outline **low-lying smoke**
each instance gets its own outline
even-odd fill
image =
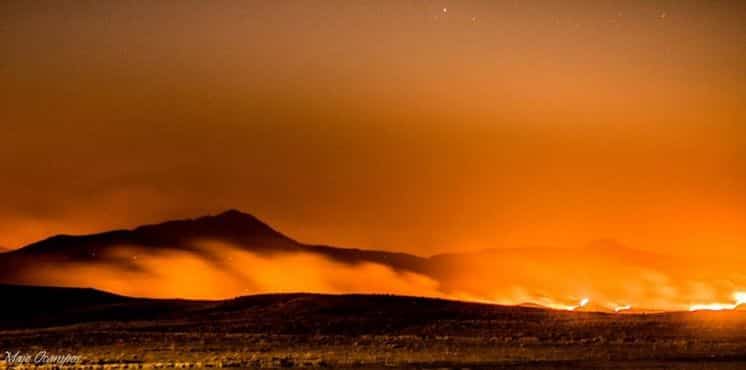
[[[392,294],[447,298],[503,304],[531,303],[558,309],[575,310],[597,310],[613,312],[633,312],[637,310],[688,310],[692,308],[723,307],[736,308],[744,302],[734,301],[734,294],[746,291],[746,275],[740,272],[740,261],[712,261],[676,259],[657,255],[642,255],[630,249],[612,248],[597,250],[496,250],[479,254],[432,258],[428,261],[431,265],[426,274],[394,269],[386,265],[368,262],[353,264],[341,262],[312,253],[256,253],[228,244],[208,241],[196,243],[191,250],[119,246],[85,263],[62,263],[41,267],[23,277],[24,281],[43,285],[90,287],[130,296],[161,298],[222,299],[251,294],[287,292]]]
[[[102,262],[61,264],[35,272],[33,277],[34,283],[61,286],[90,287],[130,296],[158,298],[222,299],[251,294],[286,292],[338,293],[382,293],[436,297],[443,295],[437,289],[438,283],[429,277],[411,272],[396,271],[386,266],[372,263],[348,264],[337,262],[312,253],[276,253],[269,255],[261,255],[221,243],[209,242],[200,244],[194,251],[175,250],[155,251],[133,246],[120,246],[101,256]]]

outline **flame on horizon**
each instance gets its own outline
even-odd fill
[[[582,298],[578,303],[577,305],[572,306],[568,306],[563,309],[570,311],[574,311],[578,309],[586,307],[589,304],[590,300],[589,298]]]
[[[746,276],[735,274],[729,279],[723,278],[722,267],[709,276],[702,268],[695,277],[683,266],[672,264],[677,270],[649,263],[609,264],[583,256],[567,259],[559,264],[556,256],[531,255],[510,257],[511,263],[495,269],[493,259],[479,257],[445,266],[447,273],[428,275],[396,269],[377,263],[344,263],[310,253],[255,254],[227,244],[207,241],[196,244],[195,250],[158,250],[134,246],[121,246],[99,256],[101,263],[63,263],[36,269],[21,277],[24,283],[78,287],[91,287],[124,295],[155,298],[224,299],[244,295],[266,293],[301,292],[341,294],[352,293],[392,294],[443,298],[494,304],[513,305],[528,303],[562,311],[595,310],[620,313],[631,309],[632,305],[655,311],[733,310],[746,302]],[[730,295],[734,301],[726,304],[727,299],[716,300]]]
[[[741,305],[746,303],[746,292],[737,292],[733,294],[734,303],[720,303],[698,304],[692,305],[689,310],[692,311],[716,311],[733,310],[737,308]]]
[[[618,312],[617,313],[625,311],[631,310],[632,306],[630,305],[622,305],[614,308],[614,312]]]

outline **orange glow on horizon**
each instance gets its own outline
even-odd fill
[[[733,296],[735,303],[720,303],[698,304],[692,305],[689,310],[692,311],[714,311],[733,310],[737,309],[740,305],[746,304],[746,292],[735,292]]]
[[[57,234],[89,234],[202,215],[235,208],[251,213],[287,236],[303,243],[405,253],[413,265],[374,263],[351,264],[309,253],[261,254],[250,246],[219,245],[215,251],[153,251],[141,245],[121,247],[131,270],[115,263],[61,264],[16,277],[49,285],[92,286],[119,293],[157,297],[220,298],[263,292],[394,293],[506,304],[535,304],[567,311],[601,310],[607,312],[734,310],[746,304],[746,81],[745,69],[746,1],[650,0],[604,1],[499,0],[443,1],[261,1],[189,2],[5,0],[0,11],[0,175],[0,251],[16,249]]]
[[[626,311],[631,309],[633,307],[630,305],[624,305],[620,306],[614,307],[614,311],[617,312],[621,312]]]
[[[563,311],[595,311],[622,314],[636,306],[636,312],[723,310],[734,310],[746,302],[746,291],[738,290],[732,294],[734,303],[685,304],[684,302],[702,300],[717,289],[726,289],[697,282],[690,283],[673,280],[675,274],[641,272],[642,279],[633,279],[629,272],[621,288],[612,280],[601,279],[609,271],[619,267],[609,266],[597,270],[589,268],[593,263],[580,261],[586,268],[578,278],[568,271],[547,266],[538,270],[520,269],[497,271],[489,265],[483,270],[479,265],[457,268],[444,275],[426,274],[396,270],[378,263],[346,264],[311,253],[277,253],[269,255],[256,254],[220,242],[204,242],[196,244],[193,251],[162,250],[133,246],[123,246],[94,256],[103,262],[75,263],[62,263],[28,272],[26,276],[19,276],[21,282],[43,285],[86,286],[131,296],[159,298],[224,299],[244,295],[264,293],[299,292],[340,294],[353,293],[390,294],[442,298],[493,304],[510,305],[526,304]],[[591,271],[598,276],[597,283],[590,286],[586,278]],[[580,290],[590,294],[570,303]],[[522,257],[514,256],[510,259],[519,267]],[[531,265],[541,264],[540,260],[531,258]],[[504,272],[516,276],[507,281]],[[489,262],[484,257],[470,261]],[[565,280],[555,279],[560,275],[565,276]]]

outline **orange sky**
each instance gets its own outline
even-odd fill
[[[13,248],[55,233],[84,233],[241,208],[302,241],[429,254],[440,252],[534,245],[570,247],[609,237],[635,248],[682,255],[743,253],[746,242],[746,42],[746,5],[737,1],[337,1],[211,1],[151,2],[3,1],[0,13],[0,245]]]

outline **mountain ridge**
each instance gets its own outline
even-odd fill
[[[333,261],[348,264],[375,263],[384,265],[398,271],[426,272],[427,259],[405,253],[305,244],[292,239],[250,214],[232,209],[218,214],[186,219],[175,220],[140,226],[130,229],[121,229],[85,235],[56,235],[11,251],[0,253],[0,282],[13,283],[35,283],[31,281],[18,280],[18,276],[27,275],[35,267],[56,263],[73,263],[84,264],[101,263],[104,255],[117,248],[128,247],[144,248],[148,251],[155,252],[183,251],[193,253],[209,260],[215,260],[216,256],[200,243],[205,242],[218,242],[239,250],[263,256],[272,256],[279,253],[307,253],[319,255]],[[134,261],[119,258],[111,262],[120,267],[134,269]]]
[[[173,220],[158,223],[143,225],[130,229],[117,229],[98,233],[77,235],[63,234],[58,234],[11,251],[9,252],[34,251],[45,250],[50,244],[66,244],[72,241],[81,242],[94,242],[108,239],[114,242],[138,242],[142,245],[153,245],[177,242],[181,242],[190,237],[194,237],[198,232],[202,232],[204,238],[219,238],[229,236],[230,232],[240,231],[239,235],[233,235],[233,239],[238,239],[243,234],[248,234],[254,237],[259,236],[282,239],[291,242],[295,241],[272,228],[252,215],[233,209],[215,215],[211,215],[185,219]]]
[[[605,280],[607,276],[619,276],[618,281],[629,279],[660,279],[659,271],[688,277],[689,271],[678,268],[676,259],[623,246],[615,241],[603,240],[581,248],[495,248],[472,252],[438,254],[423,258],[414,254],[303,243],[283,234],[255,216],[233,209],[218,214],[85,235],[57,235],[10,252],[0,253],[0,283],[68,286],[117,287],[117,292],[144,292],[140,287],[162,284],[154,297],[209,297],[203,294],[187,295],[202,284],[212,284],[210,290],[199,290],[220,297],[232,294],[297,291],[322,292],[396,292],[492,301],[496,298],[518,302],[552,302],[559,305],[573,305],[580,296],[603,297],[606,288],[616,296],[598,299],[605,307],[617,301],[644,304],[616,288],[617,281]],[[208,282],[200,281],[204,277],[212,277]],[[131,276],[140,279],[133,283]]]

